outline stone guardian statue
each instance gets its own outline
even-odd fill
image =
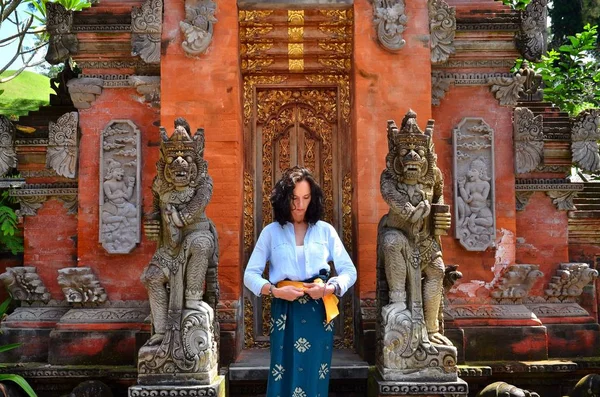
[[[450,226],[449,206],[443,204],[443,176],[436,164],[436,157],[432,140],[433,120],[429,120],[425,133],[417,125],[415,114],[411,109],[403,119],[400,131],[393,121],[388,121],[388,140],[389,152],[386,158],[386,168],[382,173],[380,182],[381,194],[391,209],[381,220],[378,227],[377,257],[379,321],[377,325],[378,369],[384,380],[427,381],[457,381],[456,348],[441,332],[439,316],[442,304],[443,284],[445,269],[442,257],[440,238]]]
[[[204,132],[201,128],[191,137],[189,124],[181,117],[175,121],[175,131],[169,139],[164,128],[160,128],[161,138],[160,157],[157,163],[157,174],[153,183],[153,212],[149,215],[145,225],[147,235],[158,237],[157,249],[141,278],[148,291],[152,318],[153,334],[139,352],[138,369],[140,384],[209,384],[217,375],[217,343],[215,337],[218,333],[215,311],[218,298],[216,271],[218,260],[218,239],[215,226],[204,214],[212,195],[213,183],[207,172],[207,162],[203,159],[204,145]]]

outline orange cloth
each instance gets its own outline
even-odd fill
[[[338,297],[333,294],[322,297],[325,307],[326,317],[327,323],[331,322],[333,319],[339,315],[339,311],[338,306],[339,301]],[[277,283],[277,289],[286,286],[293,286],[304,290],[309,289],[305,287],[303,282],[295,281],[284,280]],[[324,283],[322,279],[317,278],[312,282],[320,285]]]

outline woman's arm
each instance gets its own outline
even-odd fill
[[[265,292],[269,294],[270,282],[262,277],[266,263],[270,258],[271,236],[269,230],[265,228],[261,233],[256,244],[246,267],[244,274],[244,285],[252,292],[256,295],[259,296]]]
[[[340,296],[344,295],[347,291],[356,281],[357,275],[355,267],[351,259],[337,233],[334,227],[328,224],[330,230],[329,232],[328,247],[330,254],[330,260],[333,260],[338,275],[329,279],[329,283],[339,287],[338,295]]]

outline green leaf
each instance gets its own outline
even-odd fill
[[[8,308],[12,300],[12,298],[10,297],[0,304],[0,318],[2,318],[7,311]]]
[[[14,349],[19,347],[23,344],[21,343],[14,343],[12,344],[0,345],[0,353]]]
[[[33,390],[29,384],[22,376],[13,374],[0,374],[0,381],[11,381],[15,383],[21,387],[27,394],[30,397],[37,397],[37,395],[34,390]]]

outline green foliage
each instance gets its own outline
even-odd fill
[[[595,49],[595,45],[597,38],[597,26],[586,25],[583,31],[567,38],[568,42],[555,50],[551,50],[542,58],[541,62],[531,65],[537,73],[541,74],[544,81],[544,98],[552,102],[571,115],[575,115],[586,109],[600,107],[600,65],[591,55],[591,51]]]
[[[4,191],[0,198],[0,250],[5,250],[9,251],[14,255],[24,250],[23,243],[23,238],[20,236],[18,226],[18,219],[14,210],[8,203],[9,200],[8,191]]]
[[[527,5],[532,1],[530,0],[502,0],[503,4],[510,6],[514,9],[518,9],[521,10],[525,9]]]
[[[11,381],[15,383],[20,386],[22,390],[26,392],[29,397],[37,397],[37,395],[28,383],[22,376],[13,374],[0,374],[0,382],[7,381]],[[4,319],[11,301],[10,297],[0,304],[0,321]],[[15,344],[0,345],[0,352],[11,350],[19,347],[22,343],[13,343]]]
[[[45,76],[29,71],[23,71],[15,78],[1,85],[3,93],[0,97],[0,114],[8,116],[15,115],[19,116],[26,115],[28,112],[37,110],[42,106],[48,105],[49,101],[49,95],[55,92],[50,87],[49,78]],[[14,71],[7,71],[0,75],[0,77],[11,75]]]
[[[550,28],[552,37],[549,48],[556,49],[562,45],[568,43],[568,36],[572,36],[582,31],[584,25],[582,17],[582,6],[581,1],[565,0],[553,0],[552,4],[549,8],[549,16],[552,22]]]
[[[46,3],[56,3],[62,5],[66,10],[75,11],[79,11],[91,7],[91,0],[27,0],[28,8],[31,10],[30,14],[39,22],[41,26],[45,26],[47,17],[46,10]],[[39,35],[39,38],[44,41],[48,41],[49,37],[45,31]]]

